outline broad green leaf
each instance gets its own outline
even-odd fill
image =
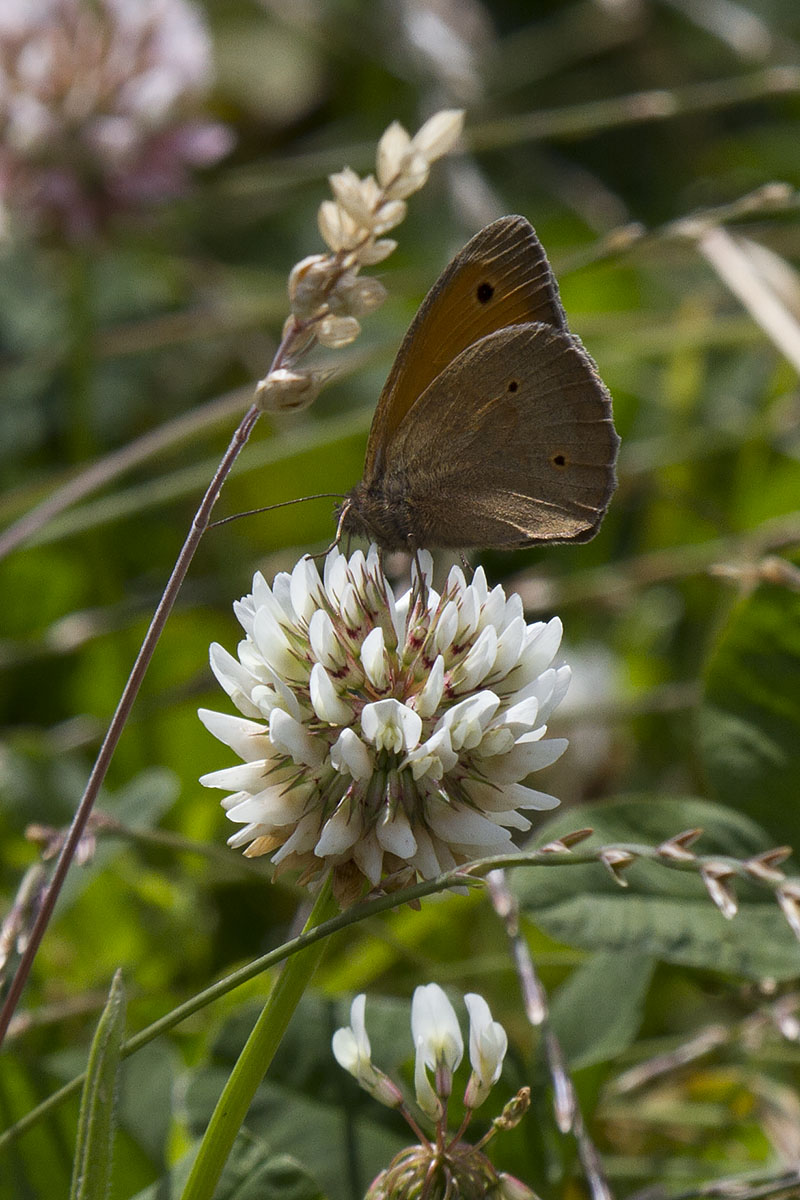
[[[215,1200],[323,1200],[323,1194],[312,1177],[298,1162],[287,1155],[274,1153],[267,1143],[245,1131],[239,1135],[215,1191]],[[190,1153],[164,1178],[136,1195],[132,1200],[179,1200],[194,1156]]]
[[[107,1003],[100,1018],[90,1052],[86,1080],[82,1094],[70,1200],[103,1200],[110,1192],[118,1080],[120,1064],[120,1049],[125,1029],[126,1000],[121,971],[117,971],[112,982]]]
[[[634,950],[600,951],[578,967],[558,989],[550,1004],[551,1019],[570,1066],[577,1069],[608,1061],[631,1045],[635,1038],[641,1021],[644,1002],[654,966],[653,959]]]
[[[101,793],[98,807],[128,828],[144,830],[154,827],[176,798],[178,787],[176,777],[170,772],[159,768],[151,768],[143,771],[115,794]],[[58,913],[66,910],[87,887],[128,845],[127,839],[108,836],[100,839],[90,863],[81,869],[73,869],[69,872],[58,902]]]
[[[551,937],[593,951],[628,952],[757,979],[770,975],[783,980],[800,972],[800,950],[768,889],[736,884],[741,908],[732,921],[722,918],[697,875],[641,860],[625,871],[629,886],[620,889],[600,863],[572,866],[566,863],[540,868],[520,868],[512,873],[512,882],[526,914]],[[706,833],[694,847],[699,854],[724,854],[744,859],[769,847],[772,840],[751,820],[714,803],[691,799],[673,800],[644,796],[569,810],[546,824],[536,839],[541,845],[566,832],[589,825],[596,831],[586,847],[621,841],[655,845],[687,828],[702,827]]]
[[[788,588],[764,585],[734,609],[711,657],[706,672],[704,701],[699,713],[699,738],[704,764],[713,792],[720,801],[756,819],[777,842],[787,842],[800,848],[800,594]]]

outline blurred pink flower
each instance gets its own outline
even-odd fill
[[[214,163],[232,146],[230,130],[204,116],[201,106],[212,79],[211,42],[201,14],[185,0],[5,0],[0,7],[0,200],[10,209],[30,214],[49,227],[76,239],[94,233],[114,210],[164,200],[184,190],[190,168]]]

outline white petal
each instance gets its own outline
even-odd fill
[[[507,597],[503,619],[503,629],[507,628],[511,623],[520,618],[524,618],[524,612],[521,598],[519,594],[515,592]]]
[[[443,872],[443,868],[437,856],[433,841],[428,833],[421,824],[417,824],[414,831],[418,849],[411,860],[411,864],[421,879],[433,879]]]
[[[272,761],[262,759],[214,771],[201,776],[199,781],[203,786],[231,790],[242,790],[251,794],[262,790],[267,776],[272,766]]]
[[[521,656],[520,667],[526,681],[531,680],[540,674],[550,666],[560,645],[563,630],[561,622],[558,617],[553,617],[547,624],[532,634],[530,628],[526,646]]]
[[[463,1039],[456,1015],[451,1003],[440,986],[432,983],[415,989],[412,1000],[411,1026],[414,1043],[422,1054],[426,1065],[433,1069],[442,1064],[452,1071],[457,1069],[463,1055]]]
[[[265,662],[282,678],[292,677],[297,669],[297,663],[291,652],[290,644],[283,630],[271,612],[264,606],[256,611],[253,628],[253,639]]]
[[[362,642],[360,655],[362,665],[369,682],[380,691],[388,686],[388,665],[386,656],[383,630],[379,627],[374,627]]]
[[[477,994],[465,994],[465,1001],[470,1017],[470,1027],[469,1048],[470,1060],[475,1077],[475,1085],[471,1090],[469,1106],[474,1109],[485,1099],[489,1091],[500,1075],[508,1044],[507,1036],[502,1026],[492,1019],[490,1009],[484,998]]]
[[[276,866],[286,857],[294,853],[302,853],[312,850],[317,838],[319,823],[319,813],[311,812],[301,820],[289,838],[272,857],[272,861]]]
[[[373,773],[373,764],[370,752],[366,746],[351,727],[346,727],[331,748],[330,759],[332,765],[339,773],[348,774],[358,781],[366,779]]]
[[[360,1061],[359,1047],[356,1038],[352,1029],[348,1027],[343,1027],[336,1030],[332,1038],[332,1049],[335,1059],[341,1067],[357,1078],[359,1073]]]
[[[484,690],[459,702],[446,711],[437,728],[449,728],[452,746],[457,751],[463,748],[471,749],[480,744],[486,729],[500,704],[499,697],[490,691]]]
[[[309,796],[313,789],[310,785],[302,785],[287,790],[282,787],[271,786],[256,794],[248,797],[226,811],[228,819],[236,823],[255,822],[270,829],[293,825],[303,817]]]
[[[212,643],[209,654],[211,669],[217,680],[236,706],[246,717],[257,718],[262,714],[257,706],[253,703],[251,697],[252,689],[258,682],[244,666],[219,644]]]
[[[345,725],[353,719],[353,708],[338,695],[335,685],[323,666],[316,662],[312,668],[309,681],[310,697],[314,712],[320,720],[331,725]]]
[[[513,730],[502,725],[498,725],[491,728],[486,731],[477,749],[479,756],[483,759],[489,759],[495,756],[507,754],[513,747],[516,740],[516,736]]]
[[[466,580],[462,569],[457,565],[453,565],[448,575],[445,590],[447,594],[452,596],[457,599],[462,597],[467,588]]]
[[[464,805],[455,803],[431,802],[426,807],[426,821],[432,832],[452,844],[477,848],[479,852],[490,852],[507,844],[510,835],[487,818]]]
[[[231,835],[227,840],[227,845],[234,849],[238,849],[253,841],[255,838],[268,835],[271,831],[265,827],[255,824],[251,824]]]
[[[458,607],[454,601],[450,600],[445,605],[436,623],[434,640],[437,653],[444,654],[449,650],[458,632],[459,616]]]
[[[556,797],[515,782],[495,785],[472,779],[466,779],[463,785],[468,797],[482,810],[492,813],[499,813],[514,809],[550,810],[558,806],[560,802]]]
[[[357,1075],[362,1064],[371,1062],[371,1049],[365,1026],[365,993],[355,997],[352,1003],[350,1013],[350,1027],[341,1028],[335,1032],[332,1043],[334,1055],[338,1063],[346,1070]]]
[[[278,611],[274,613],[277,621],[282,627],[293,626],[297,625],[296,613],[292,602],[291,585],[291,576],[286,572],[279,572],[273,580],[272,591],[274,599],[278,606]]]
[[[489,594],[488,584],[483,566],[479,565],[474,572],[469,586],[474,593],[479,608],[483,609],[487,601]]]
[[[362,605],[358,590],[352,582],[348,581],[343,588],[339,606],[342,618],[348,631],[357,631],[361,626],[364,616]]]
[[[531,828],[531,821],[523,816],[515,810],[492,813],[490,819],[499,826],[520,830],[525,832]]]
[[[206,709],[198,709],[198,716],[210,733],[232,749],[245,761],[261,760],[270,753],[266,727],[262,724]]]
[[[323,578],[324,586],[329,599],[335,608],[337,608],[341,594],[347,582],[348,566],[346,557],[335,550],[328,554],[325,563]]]
[[[471,690],[478,686],[493,669],[497,651],[497,633],[494,626],[490,625],[483,629],[465,658],[453,674],[454,687],[459,693]]]
[[[362,836],[355,844],[353,850],[353,858],[360,870],[374,887],[380,882],[383,866],[383,851],[374,832],[370,832],[367,836]]]
[[[318,609],[311,617],[308,629],[308,638],[315,658],[328,670],[337,671],[346,664],[346,655],[337,638],[334,625],[328,613],[322,609]]]
[[[508,753],[482,759],[482,764],[486,775],[493,781],[501,784],[519,782],[532,772],[550,765],[558,759],[566,750],[568,743],[566,739],[554,738],[544,741],[525,741],[521,738]],[[533,735],[523,735],[523,738],[529,738]]]
[[[428,1066],[426,1053],[427,1047],[425,1042],[421,1037],[415,1044],[415,1068],[414,1073],[415,1095],[418,1106],[432,1121],[438,1121],[443,1112],[443,1106],[432,1086],[427,1073]]]
[[[444,690],[444,658],[440,653],[436,659],[421,690],[417,695],[415,701],[415,711],[423,718],[431,717],[436,711],[441,701]]]
[[[505,611],[505,593],[501,585],[497,585],[488,595],[482,604],[480,622],[482,627],[493,624],[499,633],[504,627],[503,622]],[[473,587],[475,582],[473,578]]]
[[[303,556],[298,562],[292,572],[290,586],[290,597],[293,610],[297,618],[306,622],[310,619],[314,611],[319,608],[321,600],[322,585],[316,565],[310,557]]]
[[[447,841],[434,835],[433,840],[434,851],[439,865],[439,872],[443,873],[453,870],[457,865],[455,857]],[[454,893],[459,889],[453,888]]]
[[[562,665],[555,670],[555,676],[554,685],[548,699],[540,704],[540,720],[547,722],[552,713],[565,697],[569,688],[571,680],[571,668],[567,665]]]
[[[392,753],[398,753],[412,749],[418,744],[422,729],[422,721],[417,713],[394,698],[390,698],[369,704],[364,706],[361,716],[361,724],[364,737],[379,750],[384,749]]]
[[[350,804],[349,799],[344,799],[337,807],[334,813],[324,824],[321,835],[314,848],[314,854],[321,858],[342,855],[350,849],[361,835],[362,825],[359,806]]]
[[[441,727],[434,732],[431,737],[411,751],[399,764],[399,770],[409,767],[416,782],[425,776],[438,781],[457,764],[458,756],[451,745],[451,731],[446,727]]]
[[[393,813],[389,813],[388,806],[384,810],[376,828],[377,840],[384,850],[402,859],[409,859],[417,852],[417,843],[406,815],[401,805],[397,805]]]
[[[270,718],[269,732],[270,740],[275,747],[292,758],[294,762],[310,766],[320,766],[325,758],[329,747],[322,736],[313,736],[302,724],[280,709],[275,709]]]
[[[516,729],[517,736],[526,731],[536,728],[539,709],[539,701],[534,695],[516,703],[500,715],[497,723],[508,727]]]
[[[523,617],[519,616],[507,624],[498,638],[495,662],[491,675],[491,679],[499,679],[505,677],[518,663],[522,652],[525,638],[526,625]]]
[[[470,587],[466,587],[459,605],[459,627],[457,640],[460,645],[466,644],[477,631],[480,617],[480,609],[477,592]]]
[[[517,703],[522,702],[530,698],[535,698],[540,708],[544,707],[548,704],[553,693],[557,676],[554,668],[548,668],[526,685],[518,690],[512,699]]]

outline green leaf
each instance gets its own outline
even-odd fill
[[[714,794],[719,800],[758,820],[777,842],[788,842],[800,848],[800,595],[787,588],[764,585],[734,609],[707,667],[704,700],[699,713],[699,741],[707,775]]]
[[[323,1200],[324,1194],[312,1177],[297,1161],[284,1154],[276,1154],[267,1143],[244,1130],[238,1136],[214,1194],[216,1200]],[[132,1200],[177,1200],[183,1189],[194,1155],[189,1153],[166,1177],[139,1193]]]
[[[633,1043],[638,1031],[647,990],[654,967],[654,958],[634,951],[600,951],[576,968],[555,994],[550,1005],[551,1020],[569,1064],[574,1070],[611,1060]]]
[[[118,1079],[120,1064],[120,1049],[125,1030],[126,998],[120,970],[114,976],[106,1005],[100,1018],[90,1052],[86,1081],[82,1094],[70,1200],[102,1200],[110,1193]]]
[[[540,869],[514,870],[511,881],[525,913],[550,936],[585,949],[652,955],[663,960],[758,979],[768,975],[786,980],[800,971],[800,950],[769,890],[737,883],[740,911],[730,922],[718,912],[697,875],[668,868],[658,863],[638,861],[624,872],[630,887],[622,890],[599,863],[580,865],[559,864]],[[655,845],[685,829],[699,827],[706,831],[694,848],[700,854],[722,854],[744,859],[769,847],[771,839],[751,820],[712,802],[691,799],[671,800],[645,796],[572,809],[547,823],[536,838],[540,845],[571,830],[590,825],[596,832],[586,846],[623,842]]]

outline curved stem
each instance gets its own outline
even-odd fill
[[[325,951],[326,941],[322,940],[294,956],[287,962],[224,1087],[203,1138],[181,1200],[211,1200],[228,1156],[257,1089],[267,1071],[291,1018]],[[329,876],[316,901],[303,932],[319,924],[336,910]]]
[[[257,421],[261,411],[253,404],[239,424],[202,500],[150,624],[108,729],[61,851],[24,953],[17,968],[0,1014],[0,1045],[6,1033],[77,847],[157,644],[198,545],[210,521],[210,516],[225,480]]]

